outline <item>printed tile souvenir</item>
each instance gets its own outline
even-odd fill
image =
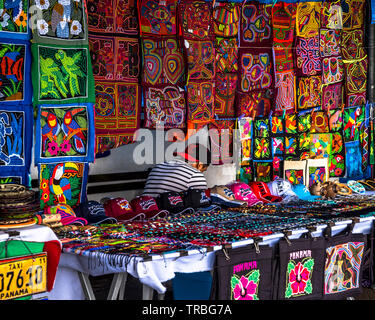
[[[1,40],[0,43],[0,91],[0,105],[10,104],[19,105],[26,105],[30,106],[32,102],[32,90],[30,66],[31,66],[31,60],[30,47],[27,41],[18,40],[11,43],[10,40]]]
[[[90,33],[108,34],[125,35],[138,35],[138,17],[136,12],[137,0],[87,0],[88,22],[88,29]]]
[[[352,59],[359,59],[364,58],[366,54],[364,46],[364,34],[362,30],[360,29],[354,29],[356,30],[351,30],[343,31],[341,35],[342,51],[342,55],[343,59],[351,60]]]
[[[296,42],[296,47],[295,51],[296,57],[296,63],[295,63],[297,75],[302,76],[306,76],[317,75],[321,74],[322,69],[322,65],[321,61],[320,54],[319,36],[312,36],[314,37],[307,38],[297,37]]]
[[[297,102],[298,110],[304,110],[316,107],[321,106],[321,87],[322,83],[321,76],[312,76],[308,77],[304,77],[298,78],[297,91]]]
[[[247,92],[255,90],[259,90],[271,88],[273,84],[273,64],[272,51],[267,49],[254,49],[252,50],[240,51],[240,69],[241,79],[240,88],[242,92]]]
[[[238,75],[229,73],[225,74],[217,73],[215,81],[215,95],[214,112],[216,116],[221,117],[236,117],[236,110],[234,102],[235,102],[235,94],[237,86],[238,79]]]
[[[0,107],[0,176],[3,176],[8,173],[13,175],[17,175],[21,179],[23,183],[29,182],[25,180],[30,170],[31,158],[31,152],[33,140],[33,120],[32,107],[31,105],[27,106],[8,105]]]
[[[323,110],[329,110],[341,108],[344,102],[343,99],[343,84],[344,83],[340,82],[338,83],[326,85],[323,87],[322,94],[322,104],[321,106]]]
[[[344,109],[343,118],[343,126],[344,138],[345,142],[350,141],[355,141],[359,140],[360,134],[360,129],[362,125],[365,120],[365,111],[364,107],[351,107],[353,108],[348,108]]]
[[[272,29],[271,22],[272,6],[254,1],[248,1],[242,5],[240,24],[240,43],[241,47],[250,47],[262,45],[270,44],[272,40]]]
[[[212,164],[221,164],[228,163],[232,162],[233,150],[233,131],[235,127],[235,120],[219,120],[219,119],[212,122],[208,124],[211,149]]]
[[[284,173],[283,177],[294,185],[301,184],[305,184],[305,183],[306,161],[284,161],[284,167],[283,169]]]
[[[315,134],[311,134],[310,141],[310,157],[314,159],[327,158],[331,154],[332,150],[332,135],[329,133],[319,133]]]
[[[305,38],[317,36],[319,33],[320,24],[321,4],[320,2],[302,2],[298,4],[296,16],[296,35],[300,37],[307,37]]]
[[[15,40],[28,40],[30,37],[30,28],[28,28],[29,20],[29,4],[28,0],[18,0],[14,1],[2,1],[0,4],[0,37]],[[39,1],[43,3],[43,0]]]
[[[244,115],[249,117],[268,116],[271,110],[272,105],[274,100],[274,89],[268,89],[264,90],[259,90],[253,91],[246,93],[238,92],[238,90],[236,94],[237,96],[236,100],[237,110],[237,115]]]
[[[230,73],[238,71],[238,42],[237,38],[230,38],[216,37],[214,42],[216,58],[216,73]]]
[[[98,142],[104,149],[106,146],[113,146],[117,147],[123,144],[132,143],[135,131],[140,127],[140,89],[138,83],[116,82],[102,82],[96,81],[95,88],[96,101],[95,108],[95,132],[98,148]]]
[[[175,86],[166,86],[162,87],[145,87],[143,91],[144,95],[144,100],[145,128],[155,128],[159,125],[161,125],[165,128],[184,128],[186,119],[186,106],[185,93],[182,88]]]
[[[200,40],[206,40],[210,37],[211,33],[212,8],[212,3],[200,0],[182,0],[179,4],[179,18],[182,35],[184,39]]]
[[[291,41],[290,43],[286,42],[280,42],[282,43],[274,44],[273,47],[273,51],[275,63],[275,68],[276,72],[281,72],[285,71],[292,70],[294,69],[293,48],[293,44]]]
[[[94,137],[95,131],[94,123],[93,104],[48,105],[42,105],[38,106],[38,114],[36,124],[35,163],[49,163],[59,161],[73,161],[90,162],[94,161]]]
[[[32,44],[31,48],[33,57],[32,72],[34,99],[34,105],[46,103],[58,104],[71,103],[95,102],[94,81],[92,73],[92,69],[88,46],[77,47],[69,46],[70,47],[62,46]]]
[[[215,2],[213,10],[212,17],[213,31],[216,36],[229,37],[237,37],[238,33],[241,8],[240,3],[235,3]]]
[[[276,81],[275,86],[277,90],[277,93],[275,101],[275,107],[274,111],[278,113],[286,111],[287,112],[294,112],[296,108],[296,78],[293,71],[287,71],[283,72],[276,72]]]
[[[168,0],[164,1],[154,0],[141,0],[139,17],[140,15],[140,27],[141,35],[151,35],[162,36],[175,35],[176,33],[177,10],[178,0]]]
[[[341,46],[341,36],[340,38],[341,33],[339,30],[327,29],[320,29],[320,56],[323,57],[336,56],[341,54],[341,50],[340,52]],[[344,42],[342,50],[346,49],[344,47]]]
[[[306,187],[310,187],[316,182],[324,183],[325,182],[329,179],[328,160],[328,158],[324,158],[320,159],[309,159],[307,160],[306,169]]]
[[[271,162],[254,162],[254,177],[256,181],[264,182],[267,183],[273,180],[273,163]]]
[[[329,131],[329,124],[327,112],[323,111],[313,111],[311,115],[311,133],[328,133]]]
[[[343,30],[348,30],[362,28],[364,23],[365,11],[366,7],[365,6],[365,1],[363,0],[342,0],[341,2],[343,22]]]
[[[361,93],[366,91],[367,85],[367,79],[368,59],[361,59],[361,60],[349,62],[344,61],[344,66],[346,78],[345,85],[346,83],[346,94],[354,94]]]
[[[272,7],[272,17],[271,22],[272,20],[273,42],[276,44],[282,42],[292,42],[294,38],[296,18],[297,5],[296,3],[276,2]]]
[[[143,83],[148,84],[175,84],[183,82],[185,78],[184,61],[181,45],[176,39],[170,38],[160,38],[156,39],[146,38],[142,38],[143,52]]]
[[[39,11],[35,22],[37,27],[32,28],[33,36],[33,42],[46,44],[51,43],[57,44],[57,43],[78,45],[79,43],[88,44],[87,14],[85,1],[65,0],[31,0],[30,5],[36,7]]]
[[[214,79],[215,75],[215,53],[214,42],[210,40],[201,41],[185,40],[186,53],[187,57],[187,68],[188,76],[190,80],[207,80]]]
[[[343,114],[341,109],[337,109],[335,110],[331,110],[327,111],[328,116],[329,120],[329,128],[330,132],[337,132],[342,130],[343,122]]]
[[[322,7],[321,14],[321,26],[322,28],[333,29],[338,29],[338,30],[342,29],[343,25],[342,18],[342,10],[340,0],[336,1],[326,1],[322,2],[321,7]]]
[[[340,82],[340,81],[344,80],[344,66],[343,61],[341,56],[336,57],[334,56],[330,56],[332,57],[328,57],[322,58],[322,65],[323,83],[326,84],[330,84]]]
[[[83,202],[86,196],[86,192],[88,169],[88,163],[72,162],[55,162],[57,163],[39,164],[39,172],[40,206],[42,210],[45,207],[51,206],[59,203],[66,204],[74,208],[80,203]]]
[[[188,120],[195,121],[202,121],[204,122],[213,119],[214,105],[215,89],[213,81],[205,81],[199,82],[193,81],[189,81],[187,88],[187,114]]]

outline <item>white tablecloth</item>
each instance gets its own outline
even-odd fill
[[[150,287],[160,293],[165,293],[166,289],[163,283],[175,277],[175,273],[188,273],[206,271],[212,270],[214,262],[215,252],[201,253],[195,250],[190,252],[188,256],[181,256],[177,253],[166,254],[163,256],[155,256],[152,261],[143,262],[142,259],[135,259],[131,261],[126,265],[118,266],[112,266],[103,262],[99,255],[93,254],[90,258],[86,256],[67,253],[62,254],[57,275],[54,289],[48,295],[49,299],[64,300],[86,299],[79,282],[78,271],[94,276],[107,274],[127,272],[140,280],[140,282]],[[352,233],[369,234],[373,224],[374,217],[361,218],[360,222],[356,223]],[[280,233],[263,237],[262,245],[274,246],[284,235]],[[351,220],[337,222],[332,228],[332,236],[344,230],[346,226],[352,222]],[[231,247],[239,247],[253,243],[252,239],[234,242]],[[305,229],[293,230],[290,239],[298,238],[304,233],[308,231]],[[317,230],[311,234],[314,236],[320,236],[326,225],[317,226]],[[222,248],[219,246],[214,248],[214,251]]]

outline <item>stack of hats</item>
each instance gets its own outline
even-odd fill
[[[2,184],[0,187],[0,229],[18,228],[30,226],[36,223],[34,215],[40,211],[40,205],[38,193],[22,185],[16,184]]]

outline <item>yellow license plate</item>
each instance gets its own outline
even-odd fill
[[[30,256],[25,256],[2,259],[0,261],[0,300],[9,300],[47,291],[47,253],[41,253]]]

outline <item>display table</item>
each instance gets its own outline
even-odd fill
[[[95,299],[88,276],[98,276],[108,274],[114,274],[114,276],[109,294],[107,299],[112,299],[123,298],[127,274],[129,273],[140,281],[143,285],[143,300],[152,299],[153,290],[158,291],[160,298],[165,293],[166,289],[163,283],[174,278],[176,273],[189,273],[207,271],[211,271],[213,267],[215,255],[214,251],[222,249],[222,246],[215,246],[208,251],[200,252],[197,250],[189,250],[186,255],[182,255],[178,252],[167,253],[162,255],[153,255],[151,260],[144,260],[141,258],[135,258],[125,263],[121,261],[112,261],[112,263],[105,263],[110,261],[109,257],[102,253],[91,252],[89,256],[69,253],[63,253],[61,256],[54,289],[47,295],[49,299],[64,300],[72,300]],[[354,225],[353,233],[369,234],[373,225],[374,216],[362,218]],[[261,237],[262,241],[261,245],[266,245],[273,246],[285,235],[281,233],[277,233]],[[344,230],[353,221],[350,219],[337,222],[332,227],[332,235],[335,235]],[[291,231],[290,239],[299,238],[302,234],[307,232],[307,229],[297,229]],[[253,243],[252,238],[232,243],[233,248],[244,246]],[[316,231],[312,232],[312,236],[321,236],[327,224],[316,225]]]

